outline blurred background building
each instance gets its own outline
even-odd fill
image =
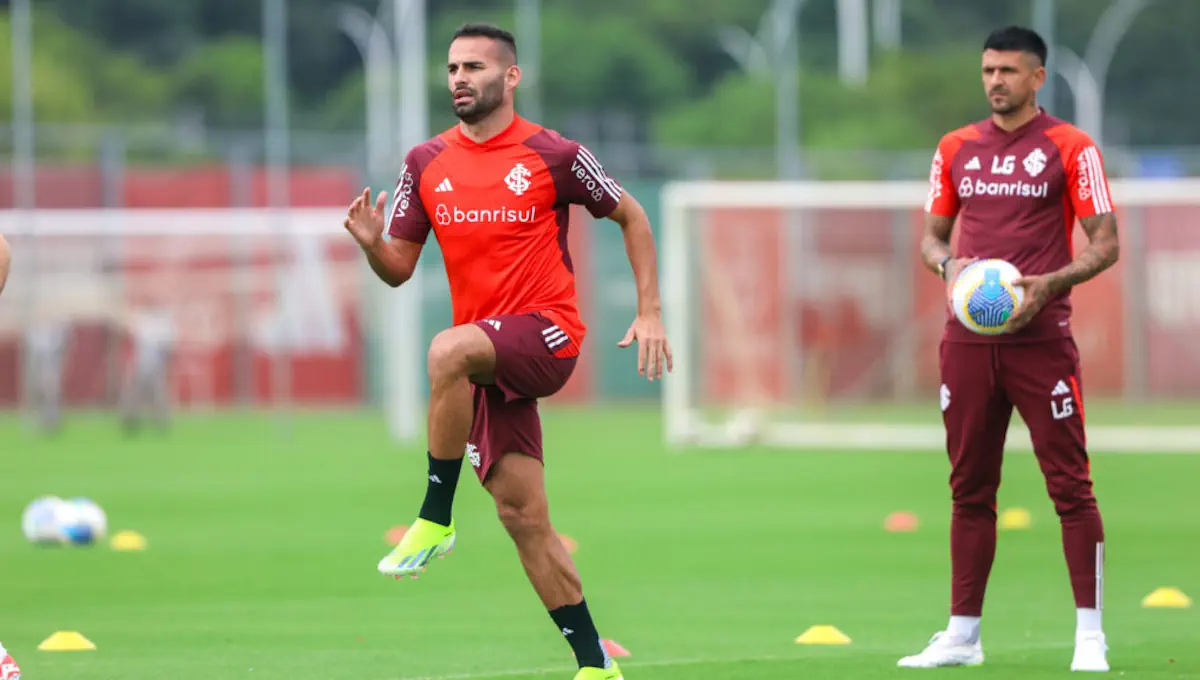
[[[699,255],[698,270],[754,271],[735,313],[693,323],[751,327],[749,366],[704,353],[695,332],[680,349],[693,375],[781,375],[784,405],[929,401],[936,392],[937,282],[919,271],[914,234],[933,149],[942,133],[988,114],[979,78],[979,52],[989,30],[1008,23],[1032,24],[1051,42],[1051,79],[1040,101],[1050,112],[1078,124],[1100,141],[1111,177],[1171,184],[1200,175],[1200,44],[1200,4],[1191,0],[474,0],[10,0],[0,20],[0,209],[0,229],[14,245],[13,279],[0,302],[0,406],[33,408],[49,380],[67,409],[117,409],[139,347],[171,340],[166,390],[180,409],[388,405],[398,435],[417,433],[425,342],[451,319],[436,248],[427,250],[419,283],[396,292],[374,280],[340,225],[345,206],[365,185],[389,192],[407,147],[453,124],[442,67],[449,35],[463,21],[492,21],[516,32],[525,78],[517,110],[588,145],[661,225],[663,185],[684,180],[863,180],[913,183],[911,208],[879,207],[865,194],[861,211],[788,211],[805,219],[787,228],[808,236],[767,242],[737,235],[729,217],[720,255]],[[1118,269],[1079,297],[1077,332],[1093,394],[1132,401],[1200,396],[1200,207],[1141,205],[1121,222],[1130,244]],[[571,236],[585,314],[592,329],[584,363],[558,401],[656,400],[659,387],[637,379],[631,355],[615,348],[635,310],[634,290],[618,229],[580,214]],[[699,276],[693,298],[702,300],[710,278]],[[771,257],[783,273],[763,280]],[[773,337],[765,355],[756,331]],[[721,231],[713,219],[697,230]],[[750,207],[728,206],[741,219]]]

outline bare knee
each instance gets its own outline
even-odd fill
[[[551,524],[549,519],[548,506],[543,502],[531,499],[511,498],[496,498],[497,511],[500,520],[508,533],[516,540],[520,540],[525,537],[534,536],[550,531]]]
[[[431,384],[442,384],[482,373],[490,373],[494,364],[494,350],[490,340],[483,330],[473,325],[464,325],[445,330],[437,334],[432,341],[428,354],[428,368]]]

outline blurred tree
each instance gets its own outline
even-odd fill
[[[232,37],[208,43],[196,50],[176,68],[172,79],[174,102],[177,106],[189,107],[202,112],[206,123],[219,126],[260,126],[263,120],[264,100],[263,58],[260,42],[252,38]]]
[[[133,55],[113,53],[86,34],[65,25],[52,15],[38,13],[35,22],[38,31],[34,46],[32,70],[35,115],[39,122],[102,122],[108,120],[145,120],[159,117],[168,99],[167,77],[149,68]],[[11,31],[7,15],[0,17],[0,111],[12,111],[12,62]]]
[[[801,131],[804,144],[813,147],[857,149],[932,149],[944,132],[988,115],[974,68],[963,67],[974,55],[961,50],[936,53],[887,55],[875,61],[869,88],[845,88],[834,73],[807,70],[801,77]],[[687,146],[701,143],[712,146],[773,146],[776,116],[772,83],[736,72],[723,79],[706,99],[681,103],[655,120],[655,136],[662,144]]]
[[[198,39],[194,29],[200,9],[206,5],[236,4],[237,0],[208,0],[204,2],[193,0],[43,0],[37,4],[51,10],[62,21],[114,48],[133,52],[154,63],[172,63],[183,55]],[[40,34],[40,23],[34,30]]]
[[[613,112],[643,123],[672,144],[703,144],[769,136],[773,108],[769,89],[748,83],[715,37],[719,25],[738,25],[754,35],[771,0],[701,3],[690,0],[543,0],[543,100],[548,124],[562,127],[567,120]],[[34,40],[40,55],[61,21],[77,29],[72,41],[92,46],[90,53],[66,44],[66,62],[38,65],[54,77],[88,81],[81,89],[38,96],[63,98],[58,114],[70,117],[68,101],[82,91],[97,110],[118,115],[169,116],[172,94],[181,94],[186,104],[203,108],[209,124],[256,124],[261,118],[261,57],[253,47],[261,33],[261,0],[39,0]],[[979,50],[987,33],[999,25],[1030,22],[1030,3],[968,3],[957,0],[905,0],[901,59],[893,63],[873,52],[871,77],[863,94],[844,93],[822,79],[836,70],[836,1],[808,0],[802,14],[801,44],[805,73],[804,125],[806,143],[877,143],[879,136],[901,138],[913,130],[908,119],[944,123],[980,116],[977,75]],[[1193,112],[1200,104],[1200,91],[1185,86],[1196,79],[1200,50],[1191,30],[1200,23],[1200,1],[1160,0],[1140,13],[1122,40],[1106,78],[1107,139],[1137,144],[1200,144]],[[361,123],[353,113],[362,64],[356,48],[340,31],[334,14],[340,2],[357,5],[374,14],[383,0],[289,0],[289,81],[297,125]],[[428,5],[432,124],[450,123],[442,95],[445,38],[463,20],[489,20],[513,28],[513,0],[439,0]],[[1082,53],[1108,0],[1059,0],[1056,42]],[[1073,119],[1068,87],[1060,87],[1054,112]],[[853,108],[854,116],[823,124],[822,110]],[[882,112],[907,111],[902,121],[884,120]],[[750,131],[732,131],[736,120],[751,126]]]

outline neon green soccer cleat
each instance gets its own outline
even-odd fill
[[[582,667],[574,677],[574,680],[623,680],[622,674],[617,664],[613,662],[611,668],[606,669],[593,667]]]
[[[448,527],[418,518],[414,522],[394,550],[378,563],[378,572],[398,579],[411,575],[415,580],[419,572],[423,572],[428,564],[434,557],[441,558],[450,553],[455,545],[456,535],[453,520]]]

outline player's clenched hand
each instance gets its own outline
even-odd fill
[[[649,380],[663,377],[664,371],[673,371],[673,358],[661,318],[658,314],[638,314],[623,339],[617,344],[624,349],[636,341],[638,345],[638,374],[647,376]]]
[[[1048,279],[1043,276],[1025,276],[1013,281],[1013,286],[1022,288],[1024,292],[1023,300],[1020,306],[1009,319],[1007,326],[1007,332],[1015,332],[1026,326],[1046,304],[1050,295],[1050,287]]]
[[[384,214],[387,192],[381,192],[373,207],[371,201],[371,192],[368,187],[350,205],[344,225],[346,229],[364,249],[369,249],[375,246],[382,237],[384,226]]]

